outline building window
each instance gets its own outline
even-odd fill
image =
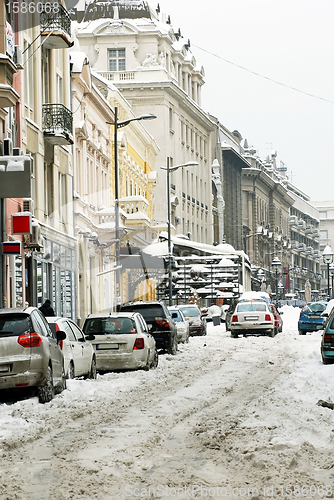
[[[173,109],[171,108],[169,108],[169,129],[171,133],[174,133],[173,116]]]
[[[320,230],[320,239],[323,240],[327,240],[328,238],[328,230]]]
[[[109,49],[108,52],[109,67],[109,71],[123,71],[126,69],[125,58],[125,49]]]
[[[319,217],[320,219],[324,219],[327,218],[327,211],[319,211]]]

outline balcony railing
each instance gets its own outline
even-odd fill
[[[53,2],[44,4],[44,8],[40,15],[40,22],[42,34],[42,37],[45,37],[43,44],[46,48],[66,48],[72,45],[71,38],[71,19],[69,13],[61,3]]]
[[[43,104],[43,132],[46,139],[54,145],[66,145],[73,144],[73,124],[72,113],[67,107],[62,104]]]

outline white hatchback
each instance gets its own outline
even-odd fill
[[[46,319],[49,324],[50,328],[54,335],[59,331],[65,332],[66,336],[64,340],[59,342],[64,358],[64,365],[66,377],[70,379],[81,376],[87,377],[95,380],[97,376],[96,363],[96,357],[94,349],[91,342],[87,341],[82,331],[76,323],[69,318],[57,317],[47,317]]]
[[[230,328],[232,337],[237,338],[239,334],[247,335],[248,334],[264,334],[274,338],[275,333],[275,322],[274,317],[266,302],[262,300],[263,301],[245,301],[238,303],[232,316]]]
[[[189,341],[189,323],[186,319],[182,311],[176,306],[169,306],[168,309],[170,313],[172,318],[175,322],[177,330],[177,338],[179,343],[188,343]]]
[[[96,353],[97,369],[102,371],[145,369],[156,368],[158,364],[158,354],[154,337],[149,333],[147,325],[144,319],[140,313],[120,312],[118,313],[98,313],[89,315],[85,320],[83,330],[86,338],[92,342]]]

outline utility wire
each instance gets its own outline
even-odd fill
[[[193,46],[200,50],[228,63],[254,75],[267,80],[284,87],[314,98],[327,102],[334,104],[334,101],[318,96],[288,85],[276,80],[256,72],[238,64],[228,60],[214,53],[196,45],[192,43],[192,47]]]

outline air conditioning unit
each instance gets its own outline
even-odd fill
[[[5,138],[3,142],[4,157],[5,156],[13,156],[13,144],[11,139],[9,138]]]
[[[26,212],[30,212],[33,216],[34,212],[34,202],[32,198],[23,198],[23,211]]]
[[[14,147],[13,150],[13,156],[19,156],[23,155],[23,153],[22,149],[18,147]]]
[[[44,246],[44,239],[42,235],[41,234],[41,230],[40,225],[35,219],[32,223],[32,232],[29,237],[29,244],[30,248],[34,248],[38,251],[42,250]]]
[[[291,215],[289,219],[289,223],[292,224],[297,224],[298,218],[297,216],[293,215]]]
[[[23,56],[22,51],[18,45],[14,46],[14,57],[13,57],[15,65],[16,65],[18,69],[24,69],[23,62]]]

